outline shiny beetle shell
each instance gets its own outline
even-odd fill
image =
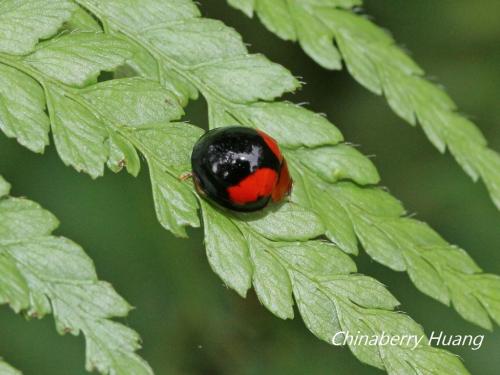
[[[233,210],[250,212],[259,210],[265,207],[270,201],[279,202],[289,195],[292,186],[292,182],[286,162],[276,141],[264,132],[250,128],[237,126],[231,126],[212,130],[204,134],[194,146],[191,158],[193,179],[198,193],[222,206]]]

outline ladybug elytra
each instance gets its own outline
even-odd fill
[[[238,126],[231,126],[211,130],[203,135],[197,142],[194,147],[191,158],[193,179],[197,192],[220,205],[233,210],[249,212],[263,209],[270,201],[278,202],[285,198],[291,192],[292,182],[286,162],[276,141],[264,132],[250,128]]]

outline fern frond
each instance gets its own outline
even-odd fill
[[[134,352],[140,348],[140,339],[137,333],[129,328],[110,319],[126,316],[131,308],[125,300],[117,294],[110,284],[98,280],[92,261],[78,245],[63,237],[57,237],[51,234],[58,225],[58,221],[52,214],[33,202],[23,198],[16,198],[8,196],[10,185],[0,175],[0,304],[8,304],[16,313],[23,312],[30,318],[40,318],[53,312],[57,330],[60,334],[85,335],[87,351],[86,368],[89,372],[96,370],[104,374],[123,374],[124,369],[135,374],[153,374],[149,365]],[[0,362],[0,374],[21,374],[1,361]]]
[[[0,62],[8,68],[7,79],[16,72],[42,88],[34,107],[43,111],[45,99],[57,149],[65,162],[96,177],[102,173],[105,162],[116,172],[125,165],[134,176],[140,171],[137,151],[143,154],[149,166],[156,210],[160,223],[176,235],[186,236],[185,226],[199,226],[198,210],[200,205],[191,184],[178,179],[188,169],[191,148],[202,132],[192,125],[170,122],[181,116],[183,106],[200,92],[208,102],[210,126],[214,127],[237,123],[258,128],[270,133],[280,142],[291,164],[297,185],[291,202],[260,216],[237,216],[216,209],[201,200],[202,211],[209,264],[226,284],[243,296],[253,284],[261,302],[278,316],[284,318],[292,318],[293,295],[308,328],[319,337],[329,342],[339,329],[367,332],[422,333],[418,325],[409,318],[393,311],[397,301],[386,290],[372,279],[356,275],[352,261],[335,246],[314,239],[323,234],[344,251],[357,253],[357,238],[370,237],[371,225],[362,225],[354,220],[359,217],[366,221],[372,215],[377,225],[383,223],[386,216],[399,221],[402,210],[399,202],[375,188],[360,186],[376,184],[380,177],[371,162],[354,149],[342,143],[341,133],[323,117],[291,103],[269,101],[300,85],[286,69],[270,62],[261,55],[250,55],[236,32],[217,21],[201,18],[195,5],[189,0],[106,1],[81,0],[77,2],[95,15],[106,28],[106,32],[63,34],[39,45],[27,55],[17,58],[5,53],[0,54]],[[460,361],[447,352],[422,344],[416,351],[403,347],[352,347],[353,352],[360,360],[393,373],[467,373]],[[95,83],[96,74],[103,69],[118,69],[127,64],[142,76]],[[57,45],[67,45],[67,38],[81,38],[78,46],[63,49],[64,57]],[[396,226],[390,230],[404,237],[404,229]],[[344,193],[344,199],[333,197],[334,188]],[[460,290],[463,284],[449,286],[450,291]],[[318,190],[314,200],[309,198],[313,188]],[[84,54],[77,51],[80,45],[88,47]],[[81,67],[76,73],[68,60]],[[396,250],[383,247],[380,252]],[[360,185],[338,180],[352,180]],[[363,209],[358,215],[354,207]],[[443,246],[448,255],[451,248]],[[96,59],[87,58],[95,53]],[[85,43],[87,37],[94,42]]]
[[[292,319],[294,315],[293,306],[294,300],[307,327],[316,337],[330,344],[339,332],[359,332],[370,337],[386,333],[392,335],[413,335],[426,338],[422,328],[409,317],[393,310],[399,303],[381,284],[372,278],[356,273],[356,266],[349,256],[331,243],[312,239],[325,231],[319,217],[301,207],[291,203],[274,212],[269,212],[264,218],[260,215],[244,214],[227,218],[204,201],[200,201],[203,214],[208,259],[214,271],[232,288],[242,295],[253,285],[260,302],[274,314],[283,319]],[[446,351],[429,346],[425,341],[415,349],[408,345],[376,346],[348,344],[354,355],[362,362],[384,370],[391,374],[433,373],[437,374],[446,373],[460,374],[468,372],[458,358]],[[276,223],[288,223],[283,226]]]
[[[20,372],[8,364],[0,357],[0,374],[5,375],[21,375],[21,372]]]
[[[389,34],[366,18],[349,9],[362,4],[362,0],[335,0],[327,1],[305,0],[228,0],[229,4],[241,10],[250,17],[255,13],[269,30],[285,40],[298,41],[305,52],[320,65],[328,69],[340,69],[342,59],[351,75],[361,84],[373,93],[385,96],[391,109],[399,116],[414,126],[419,123],[432,144],[442,153],[448,149],[465,172],[476,182],[481,177],[495,205],[500,209],[500,154],[489,148],[483,134],[473,122],[459,113],[456,105],[443,89],[425,78],[423,70],[398,46]]]
[[[329,220],[324,222],[330,224],[326,233],[332,241],[347,250],[356,249],[357,238],[367,253],[376,261],[396,271],[407,272],[411,280],[421,292],[447,305],[452,304],[458,313],[465,319],[487,329],[492,329],[492,320],[500,325],[500,306],[498,302],[500,286],[500,276],[484,273],[464,250],[447,242],[425,223],[405,216],[406,212],[401,204],[382,189],[371,187],[360,189],[358,185],[347,181],[334,184],[326,184],[315,176],[306,165],[302,165],[305,171],[296,183],[306,180],[311,182],[302,186],[304,191],[297,193],[294,200],[303,205],[311,207]],[[295,170],[295,175],[301,175],[301,171]]]
[[[314,211],[321,217],[327,237],[347,252],[357,253],[357,238],[359,238],[369,254],[376,260],[398,271],[408,271],[412,280],[421,291],[447,304],[452,300],[458,312],[465,318],[484,327],[491,328],[488,313],[498,323],[500,316],[496,307],[494,294],[483,295],[479,292],[484,283],[494,290],[500,283],[494,275],[485,275],[464,252],[447,243],[424,224],[411,219],[399,218],[406,213],[399,203],[379,189],[343,183],[339,185],[338,180],[351,180],[362,186],[379,183],[379,176],[371,161],[349,145],[339,144],[343,137],[326,119],[293,104],[284,102],[259,102],[258,99],[271,100],[277,95],[268,88],[292,91],[297,84],[288,72],[265,60],[259,55],[249,55],[238,35],[231,29],[216,21],[200,18],[196,8],[191,8],[191,13],[187,12],[189,2],[183,1],[173,9],[181,9],[178,15],[165,8],[164,17],[171,17],[170,24],[148,18],[138,20],[127,12],[118,10],[120,1],[116,0],[102,5],[90,0],[80,1],[107,23],[111,28],[133,43],[144,46],[159,68],[166,66],[179,77],[175,83],[177,93],[188,92],[194,87],[202,93],[208,103],[211,127],[238,124],[256,127],[273,135],[284,148],[295,172],[294,177],[300,176],[292,200]],[[444,250],[447,255],[431,265],[424,254],[430,246]],[[472,266],[457,269],[449,267],[449,262],[442,259],[455,257]],[[142,11],[161,12],[156,1],[151,0],[141,4]],[[422,232],[431,240],[422,244],[417,236]],[[404,225],[409,222],[416,223],[411,230]],[[478,281],[470,284],[468,277]],[[377,231],[375,225],[383,224]],[[243,63],[246,70],[240,70]]]

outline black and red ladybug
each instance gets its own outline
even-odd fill
[[[195,145],[191,157],[192,173],[196,190],[202,195],[224,207],[234,210],[248,212],[263,209],[270,201],[278,202],[284,199],[291,192],[292,182],[286,162],[276,141],[264,132],[250,128],[238,126],[231,126],[211,130],[203,135]]]

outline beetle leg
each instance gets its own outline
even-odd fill
[[[181,181],[185,181],[191,178],[192,176],[192,172],[186,172],[182,173],[179,177],[179,178]]]

